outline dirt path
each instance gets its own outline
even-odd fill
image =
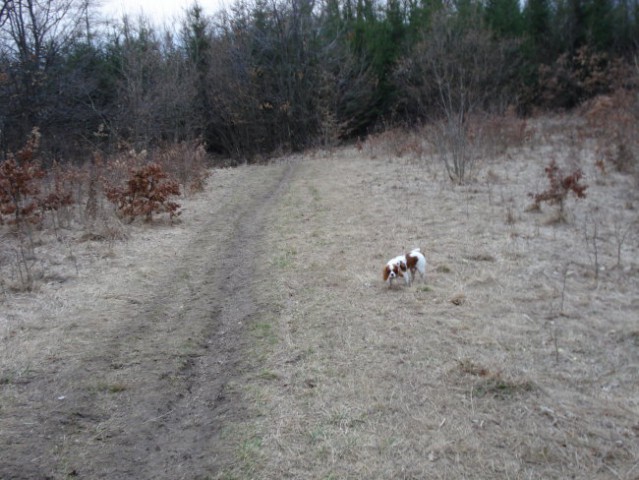
[[[293,168],[292,163],[264,167],[249,167],[217,173],[210,181],[209,190],[190,213],[192,223],[173,236],[169,233],[156,244],[126,246],[136,258],[128,263],[123,259],[102,271],[105,289],[90,286],[101,278],[80,279],[63,291],[50,293],[58,310],[49,303],[37,313],[49,312],[49,323],[40,327],[41,344],[34,343],[30,368],[5,377],[0,419],[0,479],[72,478],[201,478],[225,468],[232,459],[223,449],[224,424],[243,414],[243,406],[226,382],[246,366],[244,331],[248,322],[264,307],[255,299],[253,274],[262,254],[261,239],[266,215],[287,184]],[[11,352],[4,351],[5,366],[10,369]],[[35,331],[25,320],[22,330]]]

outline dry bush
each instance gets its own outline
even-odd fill
[[[369,136],[363,144],[358,143],[358,148],[364,149],[371,158],[386,157],[406,158],[414,160],[421,160],[426,153],[426,143],[420,132],[399,128],[392,128]]]
[[[134,148],[129,148],[128,144],[124,143],[120,145],[120,149],[118,153],[111,157],[101,159],[103,163],[97,164],[98,170],[100,173],[102,182],[114,185],[125,182],[129,178],[131,169],[139,168],[148,163],[149,154],[147,150],[136,151]]]
[[[536,93],[537,101],[543,106],[550,109],[569,108],[576,106],[588,99],[601,94],[608,94],[616,89],[628,86],[626,80],[632,77],[629,73],[629,68],[622,60],[611,58],[604,52],[597,52],[592,50],[587,46],[582,46],[573,56],[566,52],[562,55],[551,65],[540,65],[539,70],[539,76]]]
[[[473,115],[469,120],[469,129],[471,137],[479,137],[481,140],[481,149],[486,157],[493,157],[505,154],[510,149],[520,148],[529,140],[531,132],[527,120],[518,116],[514,108],[509,107],[503,115],[495,114],[489,114]]]
[[[71,165],[63,165],[55,161],[52,166],[47,172],[43,187],[44,192],[39,201],[43,213],[49,213],[51,218],[52,225],[56,232],[61,223],[60,211],[76,204],[82,197],[83,185],[86,180],[86,172],[81,168],[75,167]],[[70,218],[67,218],[67,224],[70,223]]]
[[[137,217],[143,216],[147,222],[151,221],[154,213],[168,213],[171,219],[176,216],[180,215],[180,205],[170,200],[171,197],[180,195],[180,189],[178,183],[170,178],[160,165],[153,163],[137,168],[131,168],[129,177],[124,186],[118,185],[109,185],[104,189],[108,200],[115,204],[119,213],[130,218],[131,223]]]
[[[442,121],[434,126],[430,131],[430,138],[445,166],[449,178],[456,183],[463,183],[471,178],[478,161],[491,159],[504,154],[510,149],[521,148],[530,137],[530,130],[526,120],[518,117],[514,109],[510,108],[502,115],[482,112],[468,115],[466,122],[448,122]]]
[[[611,94],[599,96],[585,105],[585,116],[590,133],[595,137],[597,143],[595,164],[602,173],[606,173],[606,165],[612,165],[616,171],[623,173],[638,174],[637,161],[639,157],[639,101],[636,91],[620,89]]]
[[[118,153],[109,157],[95,151],[91,161],[79,166],[66,162],[54,162],[46,169],[42,168],[37,157],[39,134],[36,128],[23,148],[15,153],[10,153],[0,167],[0,275],[5,281],[1,286],[11,291],[32,290],[48,279],[66,278],[67,262],[78,273],[76,246],[89,241],[104,242],[109,249],[113,242],[127,239],[127,228],[115,214],[121,214],[131,220],[141,216],[149,222],[156,214],[167,213],[171,220],[181,213],[179,204],[172,199],[180,194],[180,186],[161,165],[149,163],[147,151],[138,152],[124,144]],[[190,191],[202,189],[207,173],[205,151],[200,144],[192,143],[167,147],[159,155],[180,177]],[[116,211],[111,207],[112,202],[116,204]]]
[[[430,131],[430,140],[435,146],[438,155],[444,166],[451,181],[457,184],[463,184],[471,178],[477,161],[483,157],[482,147],[483,143],[483,132],[473,128],[472,122],[449,121],[445,119],[434,124]]]
[[[544,169],[548,180],[549,185],[547,189],[540,193],[536,194],[528,193],[534,200],[535,207],[539,210],[541,202],[546,202],[552,205],[558,205],[560,218],[563,219],[565,201],[571,192],[577,198],[585,198],[588,185],[580,183],[583,177],[582,171],[578,168],[574,168],[566,171],[558,166],[556,161],[553,158]]]
[[[204,144],[200,141],[192,141],[178,143],[167,146],[153,154],[154,160],[162,166],[164,170],[179,182],[184,193],[192,193],[202,191],[209,175],[209,159]]]
[[[40,180],[46,175],[35,158],[39,143],[40,135],[37,129],[33,130],[24,147],[14,154],[10,152],[5,160],[0,166],[0,224],[6,223],[20,225],[26,222],[31,223],[38,223],[41,219],[40,213],[38,209],[38,196],[40,192]]]

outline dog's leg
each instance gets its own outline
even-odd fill
[[[407,286],[410,286],[412,283],[412,278],[410,270],[409,270],[404,273],[405,282]]]

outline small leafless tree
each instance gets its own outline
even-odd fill
[[[494,40],[487,29],[482,26],[481,22],[472,18],[461,19],[444,9],[434,16],[431,28],[416,47],[413,55],[399,64],[396,78],[427,116],[427,112],[434,107],[441,114],[434,140],[449,177],[456,183],[463,183],[471,171],[480,153],[477,148],[481,129],[472,125],[471,118],[476,113],[492,107],[503,108],[508,103],[509,91],[504,87],[514,71],[516,64],[508,59],[514,50],[512,43]]]
[[[616,245],[617,261],[615,267],[617,268],[621,268],[622,258],[622,248],[629,236],[636,234],[639,225],[635,222],[631,222],[623,221],[625,220],[618,216],[613,219],[613,228]]]
[[[598,283],[600,266],[599,261],[599,241],[600,239],[598,235],[598,220],[589,214],[584,221],[584,225],[583,229],[584,233],[584,240],[586,245],[586,249],[591,260],[594,272],[595,283]]]

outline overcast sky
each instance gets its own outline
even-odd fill
[[[192,5],[195,1],[187,0],[102,0],[102,6],[101,10],[105,16],[110,18],[119,19],[125,14],[134,17],[138,16],[141,12],[155,24],[160,25],[171,22],[178,18],[182,18],[185,10]],[[200,0],[199,3],[206,14],[213,14],[220,10],[225,1],[222,0]]]

